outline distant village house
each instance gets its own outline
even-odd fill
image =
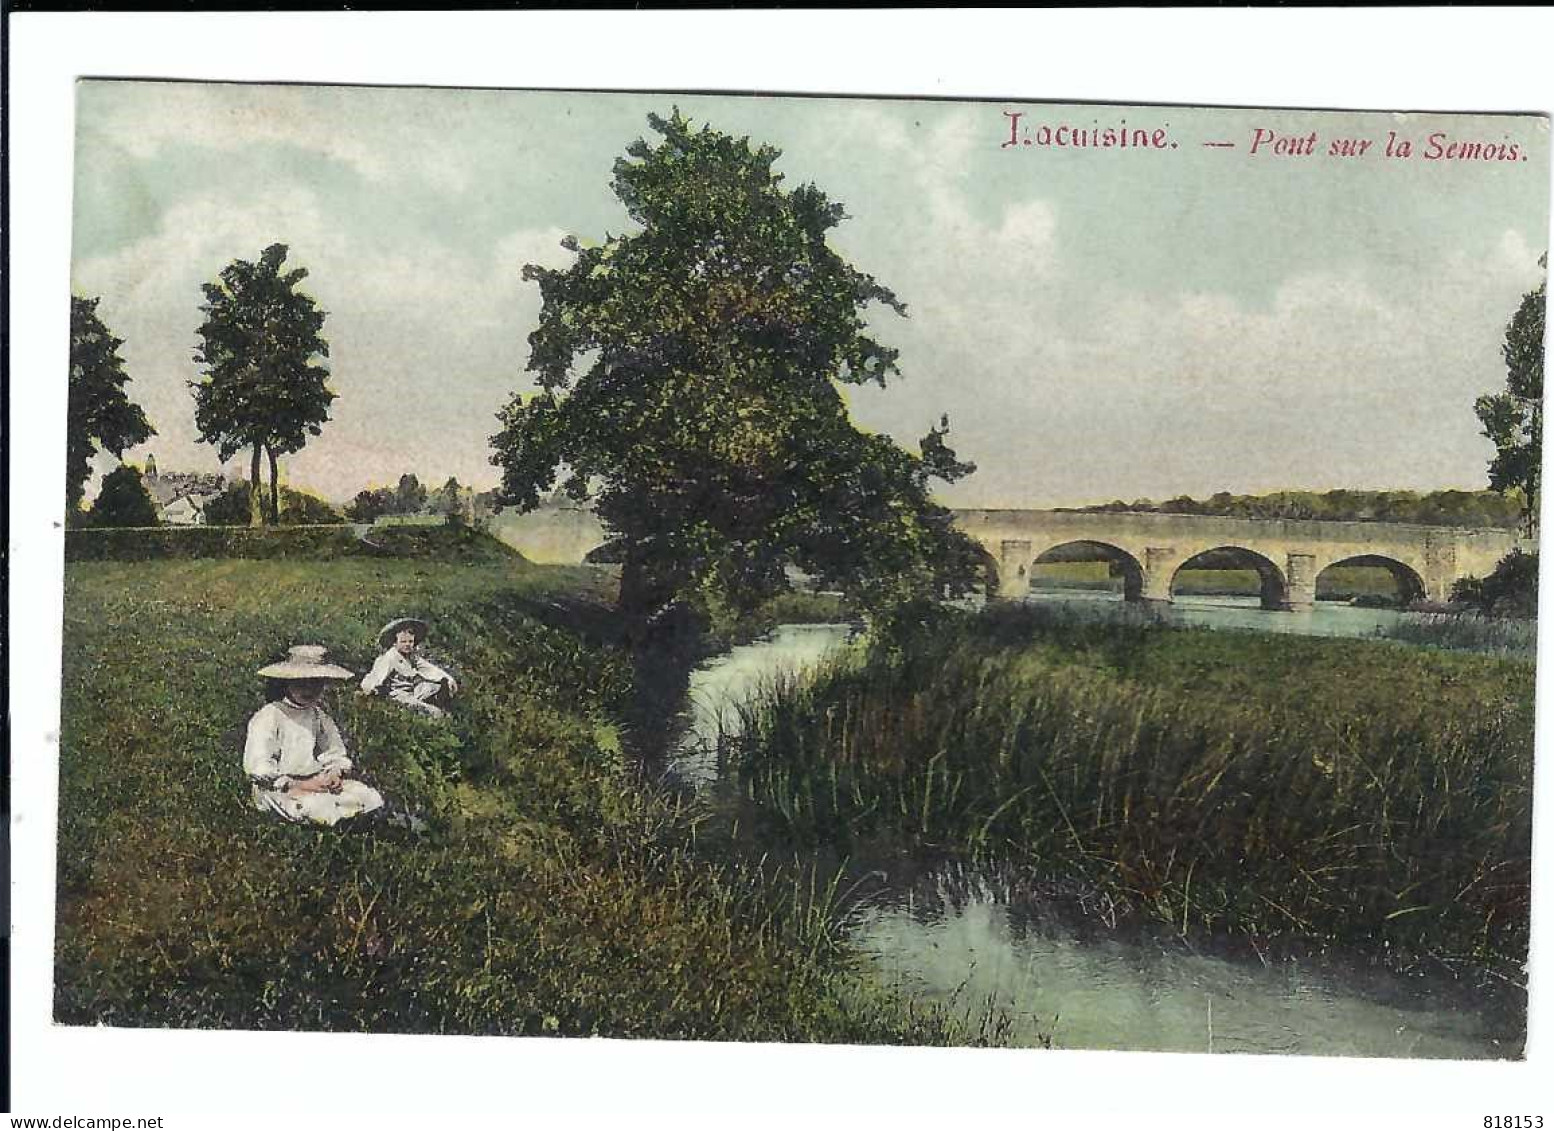
[[[226,489],[227,484],[223,474],[169,472],[159,473],[154,457],[147,455],[142,480],[157,506],[159,522],[172,525],[202,525],[206,523],[205,507]]]

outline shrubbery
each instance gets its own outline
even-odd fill
[[[279,522],[283,525],[308,525],[337,524],[345,521],[345,517],[325,500],[313,494],[282,486],[279,490],[280,504]],[[218,526],[248,526],[250,522],[250,488],[246,481],[238,480],[233,482],[218,496],[205,505],[204,513],[207,524]]]
[[[149,528],[158,526],[158,514],[156,505],[145,485],[140,470],[123,463],[105,476],[98,495],[88,513],[88,524],[93,527],[116,527]]]
[[[1518,548],[1501,560],[1487,578],[1469,578],[1458,581],[1452,588],[1452,600],[1465,605],[1482,616],[1532,618],[1537,616],[1538,554],[1521,552]]]

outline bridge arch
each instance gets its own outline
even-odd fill
[[[1227,544],[1205,549],[1194,553],[1175,566],[1171,573],[1169,591],[1170,599],[1174,600],[1180,574],[1187,570],[1218,568],[1253,569],[1258,574],[1260,604],[1265,609],[1285,609],[1290,607],[1289,584],[1284,572],[1266,555],[1242,546]]]
[[[998,559],[985,543],[979,540],[973,540],[977,580],[985,597],[992,598],[999,595],[1001,590],[1000,566]]]
[[[1347,592],[1339,587],[1339,580],[1328,571],[1343,567],[1379,567],[1391,574],[1395,586],[1396,598],[1400,606],[1406,606],[1425,597],[1426,587],[1423,577],[1414,567],[1396,558],[1383,554],[1360,554],[1327,562],[1316,575],[1316,597],[1320,600],[1348,600],[1361,595]],[[1337,587],[1337,596],[1332,595]]]
[[[1035,580],[1035,566],[1069,562],[1086,562],[1103,561],[1108,563],[1110,576],[1121,578],[1121,595],[1125,601],[1139,601],[1144,592],[1144,566],[1137,558],[1126,550],[1109,542],[1090,539],[1075,539],[1049,545],[1033,558],[1027,571],[1029,583]]]

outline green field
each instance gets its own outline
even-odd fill
[[[693,847],[696,813],[641,787],[620,721],[631,716],[632,668],[615,644],[598,571],[534,567],[490,544],[458,565],[422,560],[80,562],[67,565],[58,883],[56,1015],[61,1023],[888,1043],[979,1043],[992,1035],[904,1005],[876,988],[841,941],[828,877],[793,868],[704,859]],[[239,757],[245,720],[264,700],[255,669],[297,642],[321,643],[356,672],[373,659],[377,626],[406,612],[432,619],[432,653],[455,670],[463,684],[453,723],[443,725],[337,689],[329,702],[365,777],[391,799],[427,814],[432,831],[337,831],[285,825],[252,810]]]
[[[1201,933],[1350,946],[1398,966],[1442,955],[1518,977],[1528,938],[1534,695],[1532,664],[1371,641],[1288,637],[1078,620],[1055,608],[997,608],[938,633],[909,653],[851,657],[806,683],[782,682],[749,707],[731,753],[750,803],[747,821],[764,839],[866,854],[922,854],[1015,864],[1034,877],[1075,882],[1101,890],[1137,917]]]

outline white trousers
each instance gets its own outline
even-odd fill
[[[421,680],[410,690],[396,689],[390,691],[390,697],[393,701],[434,718],[442,717],[445,713],[442,709],[429,701],[443,689],[443,683]]]
[[[340,792],[283,792],[253,788],[254,805],[259,810],[272,812],[289,821],[299,823],[309,822],[331,826],[343,819],[374,811],[385,805],[381,794],[361,781],[348,779],[342,782]]]

